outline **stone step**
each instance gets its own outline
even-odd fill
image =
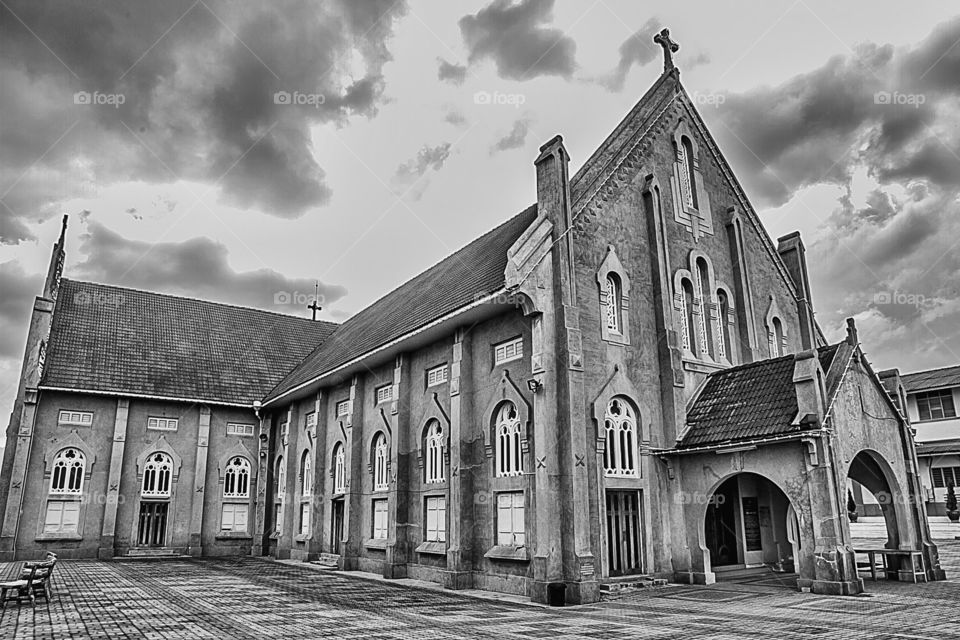
[[[335,569],[339,567],[340,555],[329,553],[322,553],[317,560],[311,561],[311,564],[326,568],[331,568]]]
[[[646,589],[665,586],[668,580],[647,575],[639,575],[637,576],[624,576],[611,578],[599,585],[601,600],[609,600],[618,598],[631,593]]]
[[[171,548],[132,548],[127,551],[126,557],[139,558],[173,558],[182,557],[182,554]]]

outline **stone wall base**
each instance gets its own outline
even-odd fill
[[[864,592],[864,584],[862,579],[858,579],[854,581],[836,581],[814,580],[803,578],[798,578],[798,586],[801,591],[827,595],[852,595]]]

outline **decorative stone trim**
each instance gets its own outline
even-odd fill
[[[627,271],[620,260],[613,245],[608,245],[607,253],[599,268],[596,276],[599,288],[600,321],[601,335],[602,339],[613,344],[621,344],[625,345],[630,343],[629,315],[629,303],[630,281]],[[606,321],[607,307],[608,303],[606,287],[607,279],[612,273],[615,277],[619,288],[619,332],[611,331]]]

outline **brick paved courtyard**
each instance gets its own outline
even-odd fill
[[[0,616],[0,638],[459,638],[781,638],[960,638],[960,580],[929,584],[868,583],[869,597],[830,597],[799,593],[779,585],[723,584],[706,587],[671,586],[639,592],[619,600],[587,606],[552,609],[536,605],[476,598],[446,591],[398,585],[324,571],[310,566],[244,558],[152,561],[63,561],[58,564],[52,602],[39,601],[35,609],[11,603]],[[960,542],[941,542],[941,554],[947,574],[960,577]],[[0,574],[10,576],[19,565],[0,565]]]

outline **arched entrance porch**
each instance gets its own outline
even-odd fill
[[[709,555],[709,566],[719,581],[727,577],[741,577],[772,572],[791,574],[796,573],[799,554],[800,539],[796,515],[788,497],[774,482],[759,474],[744,472],[729,477],[718,484],[708,498],[703,523],[703,537],[705,553]]]

